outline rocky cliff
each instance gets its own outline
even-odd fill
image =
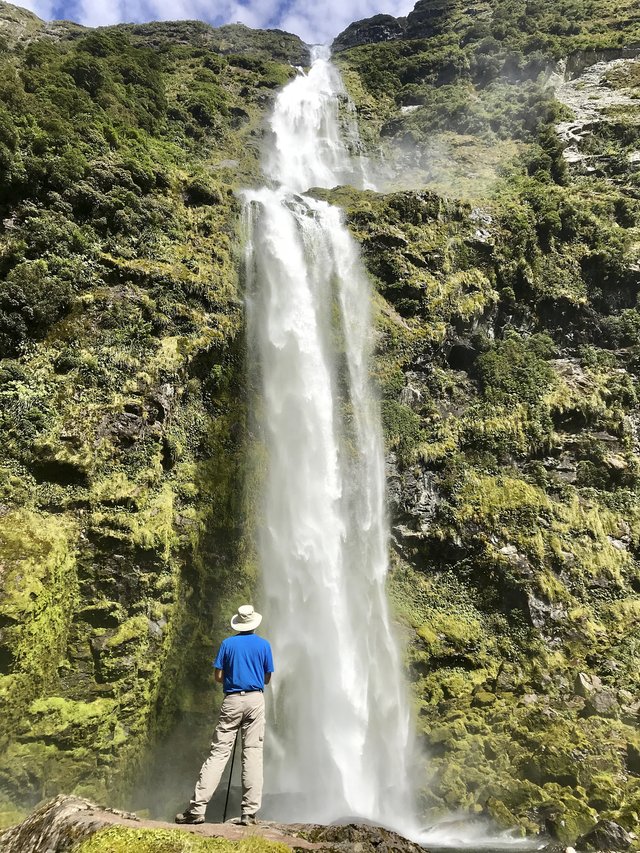
[[[425,823],[457,809],[569,843],[605,819],[631,831],[640,819],[639,652],[640,633],[638,387],[640,258],[639,13],[634,2],[574,3],[421,1],[405,21],[382,16],[353,25],[336,40],[337,56],[382,193],[339,188],[322,194],[343,206],[377,289],[376,376],[383,400],[395,566],[389,585],[404,638],[424,760],[421,808]],[[242,299],[238,274],[241,233],[234,190],[255,180],[262,123],[274,93],[307,53],[295,36],[184,23],[88,30],[65,24],[45,25],[27,13],[2,3],[0,98],[0,422],[3,451],[0,485],[0,687],[4,725],[0,731],[0,799],[7,823],[17,809],[64,790],[135,808],[161,803],[167,814],[192,774],[211,719],[210,651],[224,631],[225,614],[257,586],[250,525],[253,488],[247,477]]]
[[[391,582],[398,609],[415,631],[409,635],[409,665],[428,756],[424,806],[431,813],[461,807],[570,842],[603,817],[633,830],[639,815],[637,642],[639,637],[637,339],[626,324],[636,321],[640,281],[638,216],[640,209],[638,74],[638,8],[611,3],[597,22],[584,4],[502,3],[435,3],[424,1],[402,22],[363,21],[336,39],[337,58],[357,104],[363,136],[385,152],[385,196],[338,191],[381,296],[378,367],[388,441],[390,498],[397,568]]]
[[[2,435],[0,558],[0,689],[3,723],[0,729],[0,800],[24,807],[60,790],[89,793],[118,804],[149,763],[149,743],[166,738],[180,718],[188,746],[172,746],[193,767],[211,720],[211,650],[225,632],[227,612],[248,596],[256,578],[244,528],[243,451],[245,440],[242,300],[238,287],[239,208],[233,191],[255,175],[261,122],[275,91],[294,73],[288,61],[304,60],[307,51],[297,37],[233,27],[217,30],[193,23],[113,28],[96,32],[42,23],[24,11],[2,4],[0,12],[4,42],[0,88],[1,233],[0,238],[0,431]],[[168,756],[178,775],[180,761]]]
[[[378,15],[352,23],[335,38],[332,47],[335,52],[367,44],[394,40],[411,41],[442,39],[431,44],[438,49],[446,42],[459,48],[472,47],[471,53],[486,39],[492,40],[494,62],[500,55],[500,46],[523,46],[527,52],[567,54],[592,46],[610,46],[616,49],[630,45],[638,46],[639,32],[638,8],[631,0],[614,0],[603,5],[597,14],[595,8],[582,0],[566,0],[553,4],[536,0],[419,0],[406,18],[394,18],[389,15]],[[405,56],[420,52],[423,46],[416,44],[404,49]]]

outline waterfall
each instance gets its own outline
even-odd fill
[[[355,243],[344,224],[341,210],[305,193],[312,187],[367,186],[366,171],[357,152],[357,134],[340,77],[325,51],[317,50],[308,74],[300,74],[277,96],[263,166],[267,187],[244,192],[247,231],[246,262],[249,357],[255,371],[254,420],[266,460],[259,523],[259,555],[265,590],[265,634],[272,642],[276,666],[267,743],[265,816],[286,820],[326,822],[356,815],[396,827],[407,826],[413,813],[409,766],[410,718],[399,655],[392,631],[385,590],[388,561],[388,524],[386,516],[384,462],[379,406],[368,379],[372,333],[370,287]]]

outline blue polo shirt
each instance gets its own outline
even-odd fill
[[[223,671],[223,689],[225,694],[243,691],[250,691],[263,690],[265,674],[272,673],[274,669],[271,648],[269,642],[256,634],[237,634],[223,640],[214,663],[214,667]]]

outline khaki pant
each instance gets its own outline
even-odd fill
[[[204,815],[207,804],[215,792],[229,758],[238,729],[242,732],[242,814],[254,814],[260,809],[262,798],[263,774],[263,746],[265,726],[265,711],[264,696],[262,692],[252,692],[247,694],[234,693],[226,695],[222,704],[219,718],[211,745],[210,753],[202,766],[197,784],[188,811],[194,815]]]

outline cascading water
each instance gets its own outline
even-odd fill
[[[247,230],[246,266],[250,357],[256,366],[255,419],[268,457],[258,543],[265,588],[265,632],[272,641],[276,661],[266,771],[266,789],[271,795],[270,816],[282,820],[328,821],[355,815],[406,829],[413,813],[409,766],[410,716],[385,595],[388,549],[383,448],[378,404],[369,384],[369,359],[371,338],[370,289],[356,246],[343,222],[341,211],[304,193],[312,187],[367,186],[361,159],[348,153],[356,139],[355,126],[340,120],[340,105],[347,102],[340,77],[325,53],[317,51],[308,75],[301,74],[279,94],[271,120],[271,135],[263,169],[271,187],[244,193]]]

